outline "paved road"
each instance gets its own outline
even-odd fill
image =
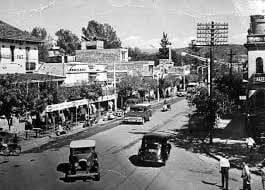
[[[26,153],[18,157],[0,158],[0,185],[1,189],[15,190],[24,189],[31,190],[46,189],[97,189],[116,190],[120,189],[131,190],[164,190],[176,189],[189,190],[197,189],[206,190],[219,189],[220,181],[220,175],[218,171],[218,165],[216,161],[203,155],[195,154],[180,148],[172,146],[171,155],[165,167],[144,167],[135,166],[133,161],[137,153],[140,146],[140,139],[145,132],[154,130],[169,133],[173,133],[173,129],[177,129],[187,122],[186,114],[187,108],[185,100],[182,100],[172,106],[171,112],[155,112],[151,120],[143,125],[122,125],[94,135],[89,139],[95,139],[97,143],[97,148],[101,169],[101,182],[87,181],[89,182],[78,181],[70,183],[66,183],[60,179],[64,175],[56,170],[57,165],[61,163],[67,162],[69,149],[68,145],[60,146],[51,146],[46,150],[36,151],[32,153]],[[231,189],[241,189],[240,172],[232,169],[231,172]],[[255,183],[257,189],[257,179]]]

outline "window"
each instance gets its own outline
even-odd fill
[[[256,60],[256,73],[263,73],[263,59],[260,57],[259,56]]]
[[[14,62],[14,54],[15,46],[10,46],[11,56],[11,61]]]
[[[26,71],[32,71],[36,69],[36,63],[34,62],[26,62]]]
[[[122,53],[122,59],[124,62],[125,58],[125,52],[124,51],[120,52]]]

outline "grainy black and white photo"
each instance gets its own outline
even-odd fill
[[[7,190],[213,190],[265,190],[265,0],[15,0],[0,0],[0,190]]]

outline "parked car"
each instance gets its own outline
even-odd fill
[[[82,178],[84,181],[89,178],[93,178],[96,182],[100,180],[100,175],[98,159],[97,154],[95,151],[96,142],[93,140],[75,140],[77,141],[72,141],[70,144],[69,167],[66,171],[65,176],[65,180],[69,180],[77,178]]]
[[[160,163],[164,165],[166,164],[166,160],[168,160],[171,148],[171,146],[168,142],[169,138],[169,136],[163,134],[157,133],[147,133],[149,134],[145,134],[142,139],[142,143],[138,153],[138,158],[140,162],[147,162],[156,163]]]
[[[124,111],[122,110],[118,110],[115,112],[115,116],[119,117],[123,117],[124,115]]]
[[[184,91],[178,91],[180,92],[176,92],[178,93],[176,94],[178,97],[182,97],[186,96],[187,93]]]
[[[138,104],[131,106],[129,112],[126,113],[124,117],[123,121],[127,123],[130,122],[132,122],[144,124],[144,122],[149,121],[151,116],[152,116],[152,109],[151,104]]]
[[[113,111],[108,111],[104,117],[103,118],[104,121],[108,120],[112,120],[115,119],[115,116]]]
[[[17,135],[12,133],[1,131],[0,134],[0,153],[4,155],[14,155],[18,156],[21,152],[21,147],[18,143],[18,139]]]

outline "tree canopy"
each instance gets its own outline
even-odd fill
[[[35,37],[38,38],[38,39],[43,41],[43,43],[39,45],[39,53],[38,51],[39,56],[39,60],[45,62],[47,57],[48,57],[48,45],[45,41],[45,40],[47,37],[47,32],[45,28],[38,27],[34,27],[31,32],[30,34]]]
[[[103,24],[96,22],[98,21],[92,20],[90,22],[89,20],[87,27],[83,27],[82,30],[82,32],[85,38],[87,38],[93,40],[97,39],[105,41],[104,42],[104,48],[108,49],[113,48],[117,48],[121,47],[121,42],[117,35],[115,30],[114,29],[111,25],[105,23]]]
[[[171,45],[171,42],[169,42],[167,34],[164,32],[163,33],[162,38],[160,44],[161,48],[159,48],[159,58],[162,59],[167,59],[169,55],[169,52],[168,45]]]
[[[74,55],[75,54],[75,50],[77,50],[80,44],[80,41],[78,37],[69,30],[61,29],[60,30],[55,33],[55,34],[58,38],[57,40],[57,44],[60,48],[64,50],[66,54],[70,55]]]

